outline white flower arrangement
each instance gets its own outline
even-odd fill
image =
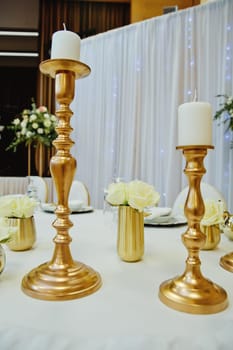
[[[25,195],[20,196],[22,195],[17,196],[13,195],[7,195],[9,196],[4,196],[0,197],[0,217],[10,218],[28,218],[33,216],[34,212],[35,209],[38,204],[35,199],[29,197]]]
[[[206,226],[208,226],[222,224],[224,223],[224,216],[223,214],[225,209],[222,201],[218,201],[210,199],[206,199],[204,202],[205,208],[205,213],[201,221],[201,225]]]
[[[0,244],[4,244],[9,242],[14,234],[16,233],[17,229],[17,227],[9,227],[7,218],[0,217]]]
[[[107,191],[106,200],[110,205],[117,206],[126,205],[124,206],[129,206],[141,212],[147,207],[154,206],[158,204],[160,197],[159,193],[155,191],[154,187],[142,181],[135,180],[128,183],[120,182],[110,184]]]
[[[52,141],[58,136],[55,129],[57,125],[57,119],[55,115],[51,114],[45,106],[41,106],[37,108],[35,103],[33,101],[31,110],[25,109],[21,114],[21,116],[15,118],[7,128],[14,132],[14,136],[13,140],[7,148],[7,150],[12,149],[16,151],[18,144],[24,143],[26,146],[32,143],[32,142],[41,143],[48,147],[52,146]]]

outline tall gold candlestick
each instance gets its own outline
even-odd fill
[[[52,226],[58,231],[54,239],[55,247],[52,260],[41,265],[35,268],[24,277],[22,281],[22,290],[28,295],[37,299],[52,300],[66,300],[78,298],[91,294],[98,290],[102,284],[100,275],[90,267],[80,262],[73,260],[69,246],[71,239],[68,231],[73,225],[69,218],[70,211],[68,205],[68,196],[75,173],[76,167],[76,161],[70,153],[70,149],[74,143],[69,136],[72,130],[70,123],[70,119],[73,114],[69,107],[74,97],[75,83],[75,79],[87,76],[90,72],[90,68],[82,62],[65,59],[54,59],[45,61],[40,64],[40,68],[41,72],[55,78],[55,82],[56,98],[60,105],[60,107],[56,113],[58,120],[57,132],[58,136],[53,143],[56,149],[56,154],[52,158],[50,162],[50,168],[57,194],[58,204],[55,212],[57,217]]]
[[[188,251],[188,256],[186,262],[186,269],[182,275],[173,279],[163,282],[160,287],[159,294],[160,299],[163,303],[172,308],[184,312],[196,314],[208,314],[220,312],[226,308],[228,304],[227,295],[224,289],[203,277],[200,268],[201,262],[199,256],[200,249],[204,246],[205,240],[205,236],[200,229],[200,222],[204,214],[204,202],[201,195],[200,186],[201,179],[206,171],[203,162],[209,148],[213,148],[213,146],[180,146],[176,149],[183,149],[183,153],[186,160],[186,166],[184,172],[188,178],[189,182],[189,190],[185,204],[184,211],[188,221],[188,227],[186,231],[182,236],[182,240]]]

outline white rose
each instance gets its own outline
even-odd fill
[[[35,207],[37,206],[37,204],[35,200],[26,196],[4,196],[0,197],[0,216],[3,217],[12,217],[25,218],[33,216]]]
[[[11,216],[13,210],[12,207],[12,202],[13,200],[11,196],[4,196],[0,197],[0,216],[3,217]]]
[[[34,129],[37,129],[39,125],[37,125],[39,124],[34,122],[32,125],[33,130]]]
[[[34,114],[32,114],[29,119],[31,121],[35,121],[37,118],[38,117]]]
[[[21,127],[24,128],[27,126],[27,120],[23,120],[21,123]]]
[[[30,138],[34,135],[33,134],[31,131],[27,131],[26,133],[26,137],[29,138]]]
[[[208,199],[204,201],[205,207],[205,213],[201,221],[201,225],[206,226],[208,226],[223,223],[223,213],[224,209],[221,201],[216,201]]]
[[[106,201],[112,205],[120,205],[127,204],[127,186],[125,183],[119,182],[117,183],[113,183],[109,185],[106,198]]]
[[[43,134],[44,132],[42,128],[38,128],[37,131],[38,134]]]
[[[51,125],[51,121],[49,120],[45,120],[43,123],[45,127],[49,128]]]
[[[13,124],[15,125],[19,125],[20,124],[20,120],[21,119],[17,118],[13,120]]]
[[[152,206],[156,205],[159,201],[160,197],[159,193],[155,191],[154,187],[146,183],[141,181],[136,180],[131,182],[130,181],[128,188],[128,204],[132,207],[142,212],[145,207]]]
[[[12,216],[16,217],[27,218],[33,216],[35,207],[37,206],[37,204],[35,200],[27,196],[23,196],[21,197],[15,197],[14,210],[14,215]]]

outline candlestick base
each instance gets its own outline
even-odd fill
[[[51,300],[56,301],[69,300],[83,297],[93,293],[99,289],[102,284],[100,275],[90,267],[82,263],[74,261],[71,266],[61,266],[55,265],[49,262],[43,264],[34,269],[25,276],[22,281],[22,289],[24,293],[34,298],[45,300]]]
[[[227,299],[227,295],[224,289],[205,278],[201,277],[198,281],[190,276],[181,275],[183,276],[163,282],[160,286],[159,296],[161,301],[168,306],[179,311],[195,314],[208,314],[217,313],[225,309],[228,304]]]
[[[220,262],[220,266],[224,268],[226,270],[230,272],[233,272],[233,252],[226,254],[225,256],[221,257]]]

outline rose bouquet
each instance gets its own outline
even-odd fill
[[[106,197],[106,201],[111,205],[116,206],[129,206],[141,212],[147,207],[154,206],[158,204],[160,197],[159,193],[155,191],[154,187],[142,181],[135,180],[128,183],[121,182],[115,183],[111,183],[108,188]]]
[[[8,196],[4,196],[0,197],[0,217],[11,218],[28,218],[33,216],[34,212],[34,210],[38,204],[33,198],[29,198],[29,197],[25,195],[19,196],[10,195]]]
[[[34,142],[43,144],[48,147],[52,146],[52,141],[58,136],[55,129],[57,124],[57,117],[51,114],[45,106],[41,106],[37,108],[35,103],[33,101],[31,110],[25,109],[21,114],[21,116],[15,118],[7,128],[13,131],[14,137],[7,150],[12,149],[16,151],[18,144],[24,143],[26,146]]]

